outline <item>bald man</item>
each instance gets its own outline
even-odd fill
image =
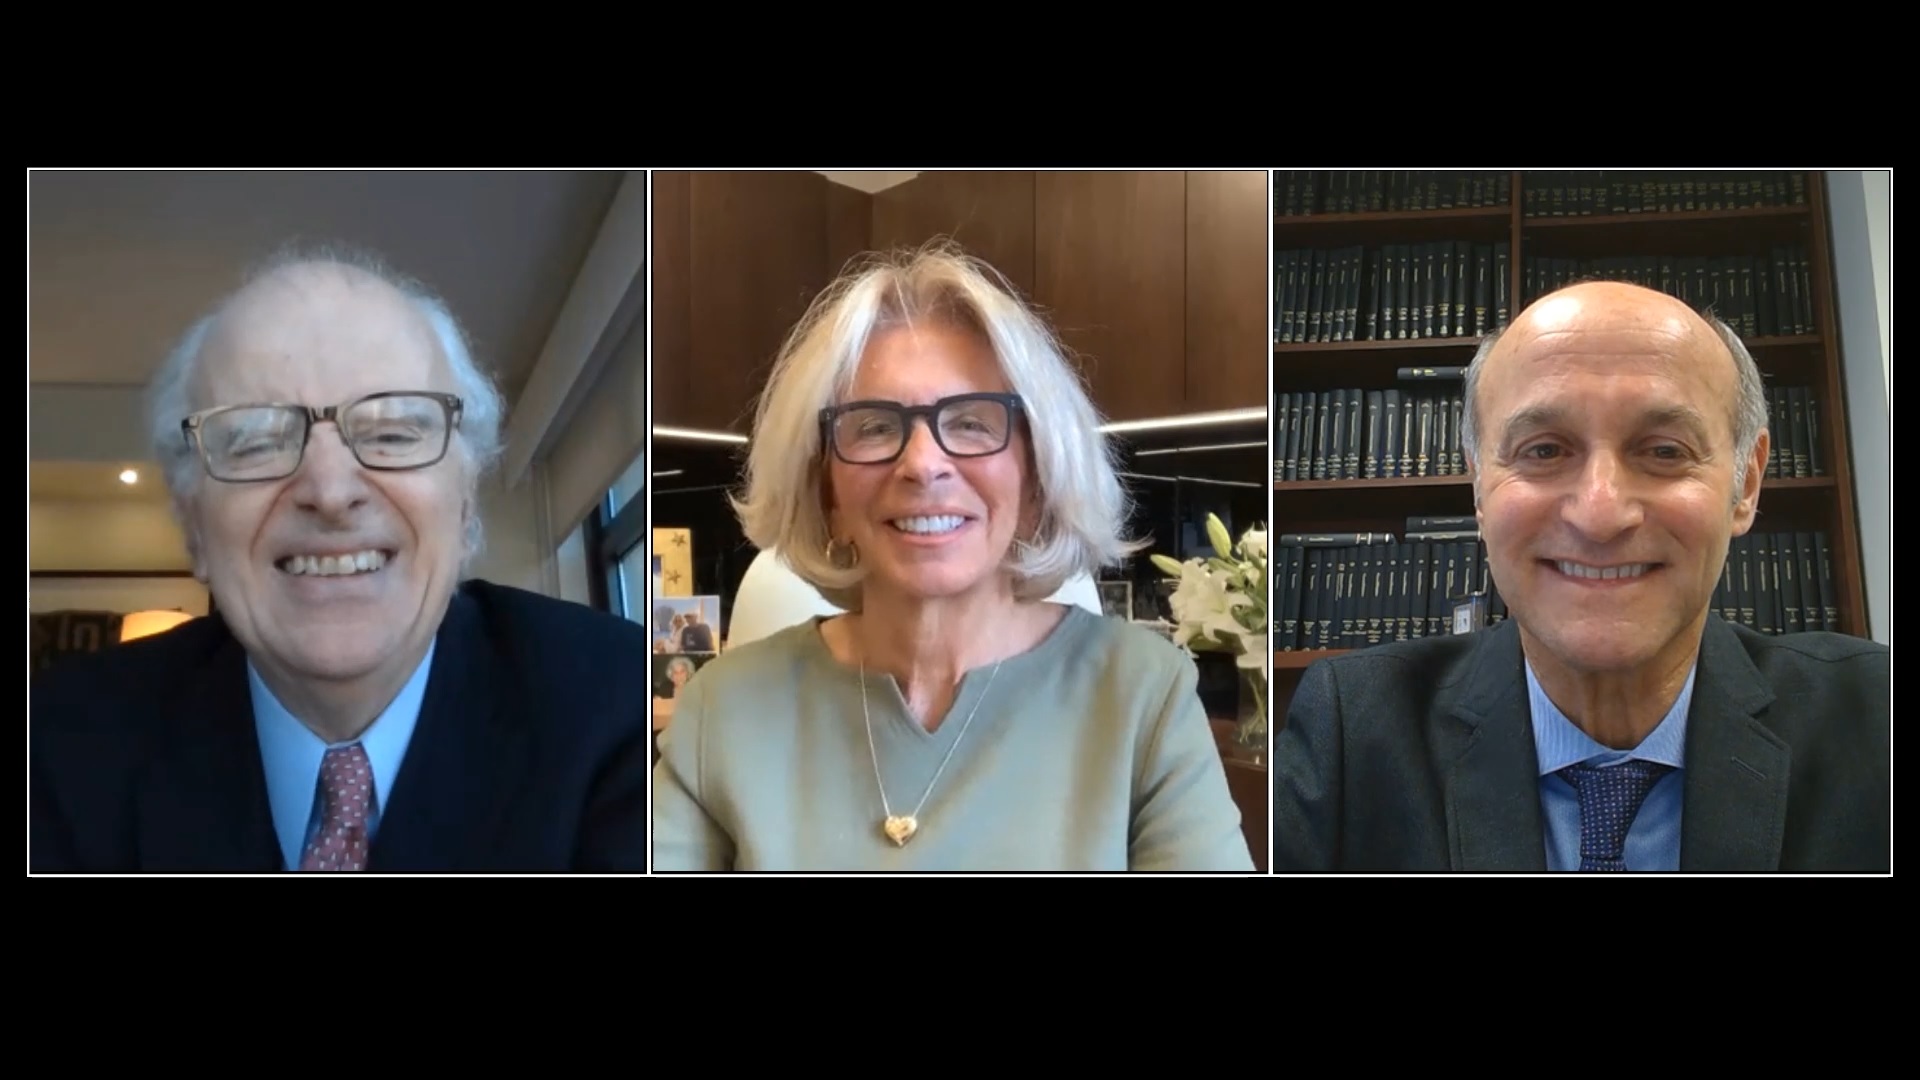
[[[1731,540],[1752,528],[1769,451],[1764,388],[1752,358],[1731,331],[1662,293],[1618,283],[1584,283],[1541,297],[1497,337],[1486,339],[1468,368],[1462,439],[1488,564],[1510,617],[1488,631],[1398,643],[1321,661],[1305,672],[1273,751],[1275,872],[1527,871],[1886,872],[1890,867],[1890,652],[1875,642],[1822,631],[1770,637],[1722,620],[1710,605]]]
[[[151,433],[198,578],[207,585],[216,614],[58,667],[31,685],[30,865],[36,872],[645,871],[650,724],[647,646],[640,626],[572,604],[468,578],[480,540],[477,482],[498,455],[502,404],[442,301],[361,256],[292,256],[277,260],[188,332],[154,380]]]

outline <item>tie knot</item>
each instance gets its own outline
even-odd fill
[[[1591,791],[1594,795],[1630,799],[1636,809],[1656,782],[1672,770],[1672,766],[1656,762],[1632,759],[1611,766],[1573,765],[1560,770],[1560,775],[1580,793],[1584,804]]]
[[[322,762],[320,782],[324,801],[324,816],[330,821],[344,825],[363,824],[371,804],[372,782],[370,764],[362,745],[357,744],[328,750]]]
[[[1582,870],[1625,871],[1624,850],[1626,837],[1646,797],[1657,782],[1673,770],[1673,766],[1649,761],[1629,760],[1612,766],[1571,765],[1558,772],[1578,793],[1581,818]]]

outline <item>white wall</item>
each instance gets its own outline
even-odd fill
[[[209,608],[208,591],[197,579],[188,578],[136,578],[32,579],[29,585],[30,612],[36,614],[64,611],[109,611],[123,614],[142,611],[177,610],[196,617],[207,615]]]
[[[584,524],[572,530],[557,551],[555,559],[558,579],[558,591],[555,595],[563,599],[584,605],[591,605],[590,580],[591,569],[586,551],[584,535],[585,528]]]
[[[155,501],[74,501],[35,499],[29,505],[29,570],[191,570],[183,536],[166,503]]]
[[[1891,554],[1892,513],[1890,325],[1891,313],[1890,259],[1892,203],[1890,171],[1838,171],[1827,173],[1833,263],[1843,375],[1870,636],[1881,643],[1892,645]]]
[[[142,387],[114,385],[84,386],[39,383],[29,386],[29,461],[82,461],[95,462],[140,461],[150,457]]]
[[[543,542],[544,525],[542,518],[544,500],[537,474],[515,487],[506,487],[501,474],[497,473],[482,486],[481,499],[486,548],[468,569],[468,577],[557,596],[557,579],[550,579],[550,545]]]
[[[29,571],[183,571],[191,568],[183,536],[165,503],[146,499],[145,500],[29,499]],[[36,613],[64,610],[113,611],[123,612],[176,608],[194,615],[205,615],[208,605],[205,587],[192,577],[29,579],[29,611]]]

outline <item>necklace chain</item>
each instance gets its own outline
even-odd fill
[[[916,820],[957,749],[966,736],[975,716],[988,694],[1004,659],[995,662],[987,683],[963,722],[960,731],[947,751],[908,818]],[[882,802],[884,815],[890,820],[894,817],[885,789],[877,756],[877,744],[874,737],[869,709],[863,657],[860,666],[860,677],[862,708],[877,787]]]

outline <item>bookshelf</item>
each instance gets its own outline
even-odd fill
[[[1305,587],[1307,553],[1292,566],[1277,539],[1287,534],[1383,533],[1405,538],[1411,518],[1472,518],[1471,488],[1457,459],[1458,369],[1469,363],[1483,333],[1506,324],[1536,296],[1571,281],[1603,277],[1649,284],[1716,311],[1740,332],[1769,387],[1770,428],[1781,451],[1763,480],[1759,520],[1731,554],[1716,603],[1723,614],[1770,633],[1822,628],[1865,637],[1864,590],[1836,318],[1824,176],[1820,173],[1282,172],[1274,173],[1274,408],[1275,717],[1281,724],[1300,674],[1316,659],[1448,627],[1454,598],[1486,581],[1484,549],[1475,541],[1412,543],[1322,549],[1325,564],[1407,579],[1415,563],[1456,586],[1421,612],[1416,600],[1389,594],[1339,628],[1303,620]],[[1407,435],[1430,423],[1430,438],[1409,449]],[[1812,576],[1804,607],[1791,601],[1800,581]],[[1487,607],[1489,622],[1505,615],[1496,591]],[[1407,378],[1434,368],[1440,377]]]

